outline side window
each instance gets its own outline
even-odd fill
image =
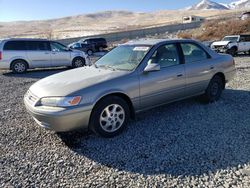
[[[240,42],[246,42],[247,41],[245,36],[241,36],[240,38]]]
[[[14,51],[25,51],[26,49],[26,42],[24,41],[10,41],[6,43],[5,44],[3,50]]]
[[[207,54],[202,48],[195,44],[191,43],[182,43],[181,45],[185,60],[185,63],[189,63],[205,60],[209,58]]]
[[[27,49],[31,51],[48,51],[50,50],[48,42],[44,41],[31,41],[27,42]]]
[[[62,52],[69,51],[66,49],[68,48],[63,45],[59,43],[55,42],[51,42],[50,45],[51,43],[51,50],[54,52]]]
[[[180,58],[179,60],[178,50],[175,44],[170,44],[159,47],[157,50],[156,50],[150,59],[148,63],[148,64],[153,63],[160,64],[161,68],[167,67],[180,64]]]

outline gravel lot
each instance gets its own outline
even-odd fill
[[[121,135],[115,138],[109,139],[100,138],[92,134],[78,132],[58,134],[39,128],[33,120],[26,112],[22,100],[23,96],[31,84],[43,77],[66,70],[65,69],[36,71],[32,71],[24,75],[16,75],[2,71],[0,75],[0,124],[1,128],[0,143],[0,187],[110,187],[246,187],[250,187],[250,61],[250,57],[235,57],[238,70],[236,78],[227,87],[221,100],[216,103],[207,105],[202,104],[195,99],[186,100],[151,110],[137,116],[136,121],[131,121],[127,130]]]

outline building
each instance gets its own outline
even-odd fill
[[[201,22],[205,20],[203,17],[196,16],[190,15],[192,16],[184,16],[183,19],[183,23],[188,23],[197,22]]]

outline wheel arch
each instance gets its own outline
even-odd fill
[[[107,94],[106,94],[97,99],[94,105],[93,104],[93,109],[97,106],[97,104],[103,100],[104,100],[104,98],[111,96],[116,96],[121,98],[127,103],[129,107],[131,119],[132,117],[134,120],[135,116],[135,111],[134,106],[129,96],[126,94],[122,92],[112,92]],[[91,115],[90,117],[92,116],[93,112],[93,111],[92,109]]]
[[[26,63],[28,70],[30,68],[29,64],[25,59],[21,58],[17,58],[13,60],[12,60],[10,64],[10,70],[11,70],[13,65],[15,62],[16,61],[20,60]]]

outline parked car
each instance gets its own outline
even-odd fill
[[[59,132],[67,131],[82,127],[91,129],[96,133],[105,137],[112,137],[120,133],[125,127],[130,117],[134,117],[135,114],[154,107],[193,96],[201,95],[208,102],[213,102],[219,100],[227,82],[231,80],[235,74],[235,65],[232,56],[224,54],[220,55],[198,42],[191,40],[161,40],[144,40],[132,42],[121,45],[114,49],[97,61],[94,65],[64,72],[50,76],[39,81],[30,87],[24,98],[24,102],[27,110],[33,117],[40,126]]]
[[[211,48],[217,52],[226,53],[230,54],[233,56],[234,56],[241,52],[248,53],[250,54],[250,35],[234,35],[232,36],[225,36],[222,40],[222,41],[213,42],[213,43],[211,46]]]
[[[86,52],[89,55],[93,55],[94,52],[100,52],[104,50],[104,49],[108,47],[106,39],[102,38],[86,38],[88,39],[83,39],[77,42],[70,44],[68,47]]]
[[[0,42],[0,69],[7,69],[11,70],[16,73],[24,73],[28,69],[39,68],[64,66],[81,67],[86,65],[90,65],[89,59],[85,53],[77,50],[72,50],[61,44],[57,42],[43,39],[5,39]]]

